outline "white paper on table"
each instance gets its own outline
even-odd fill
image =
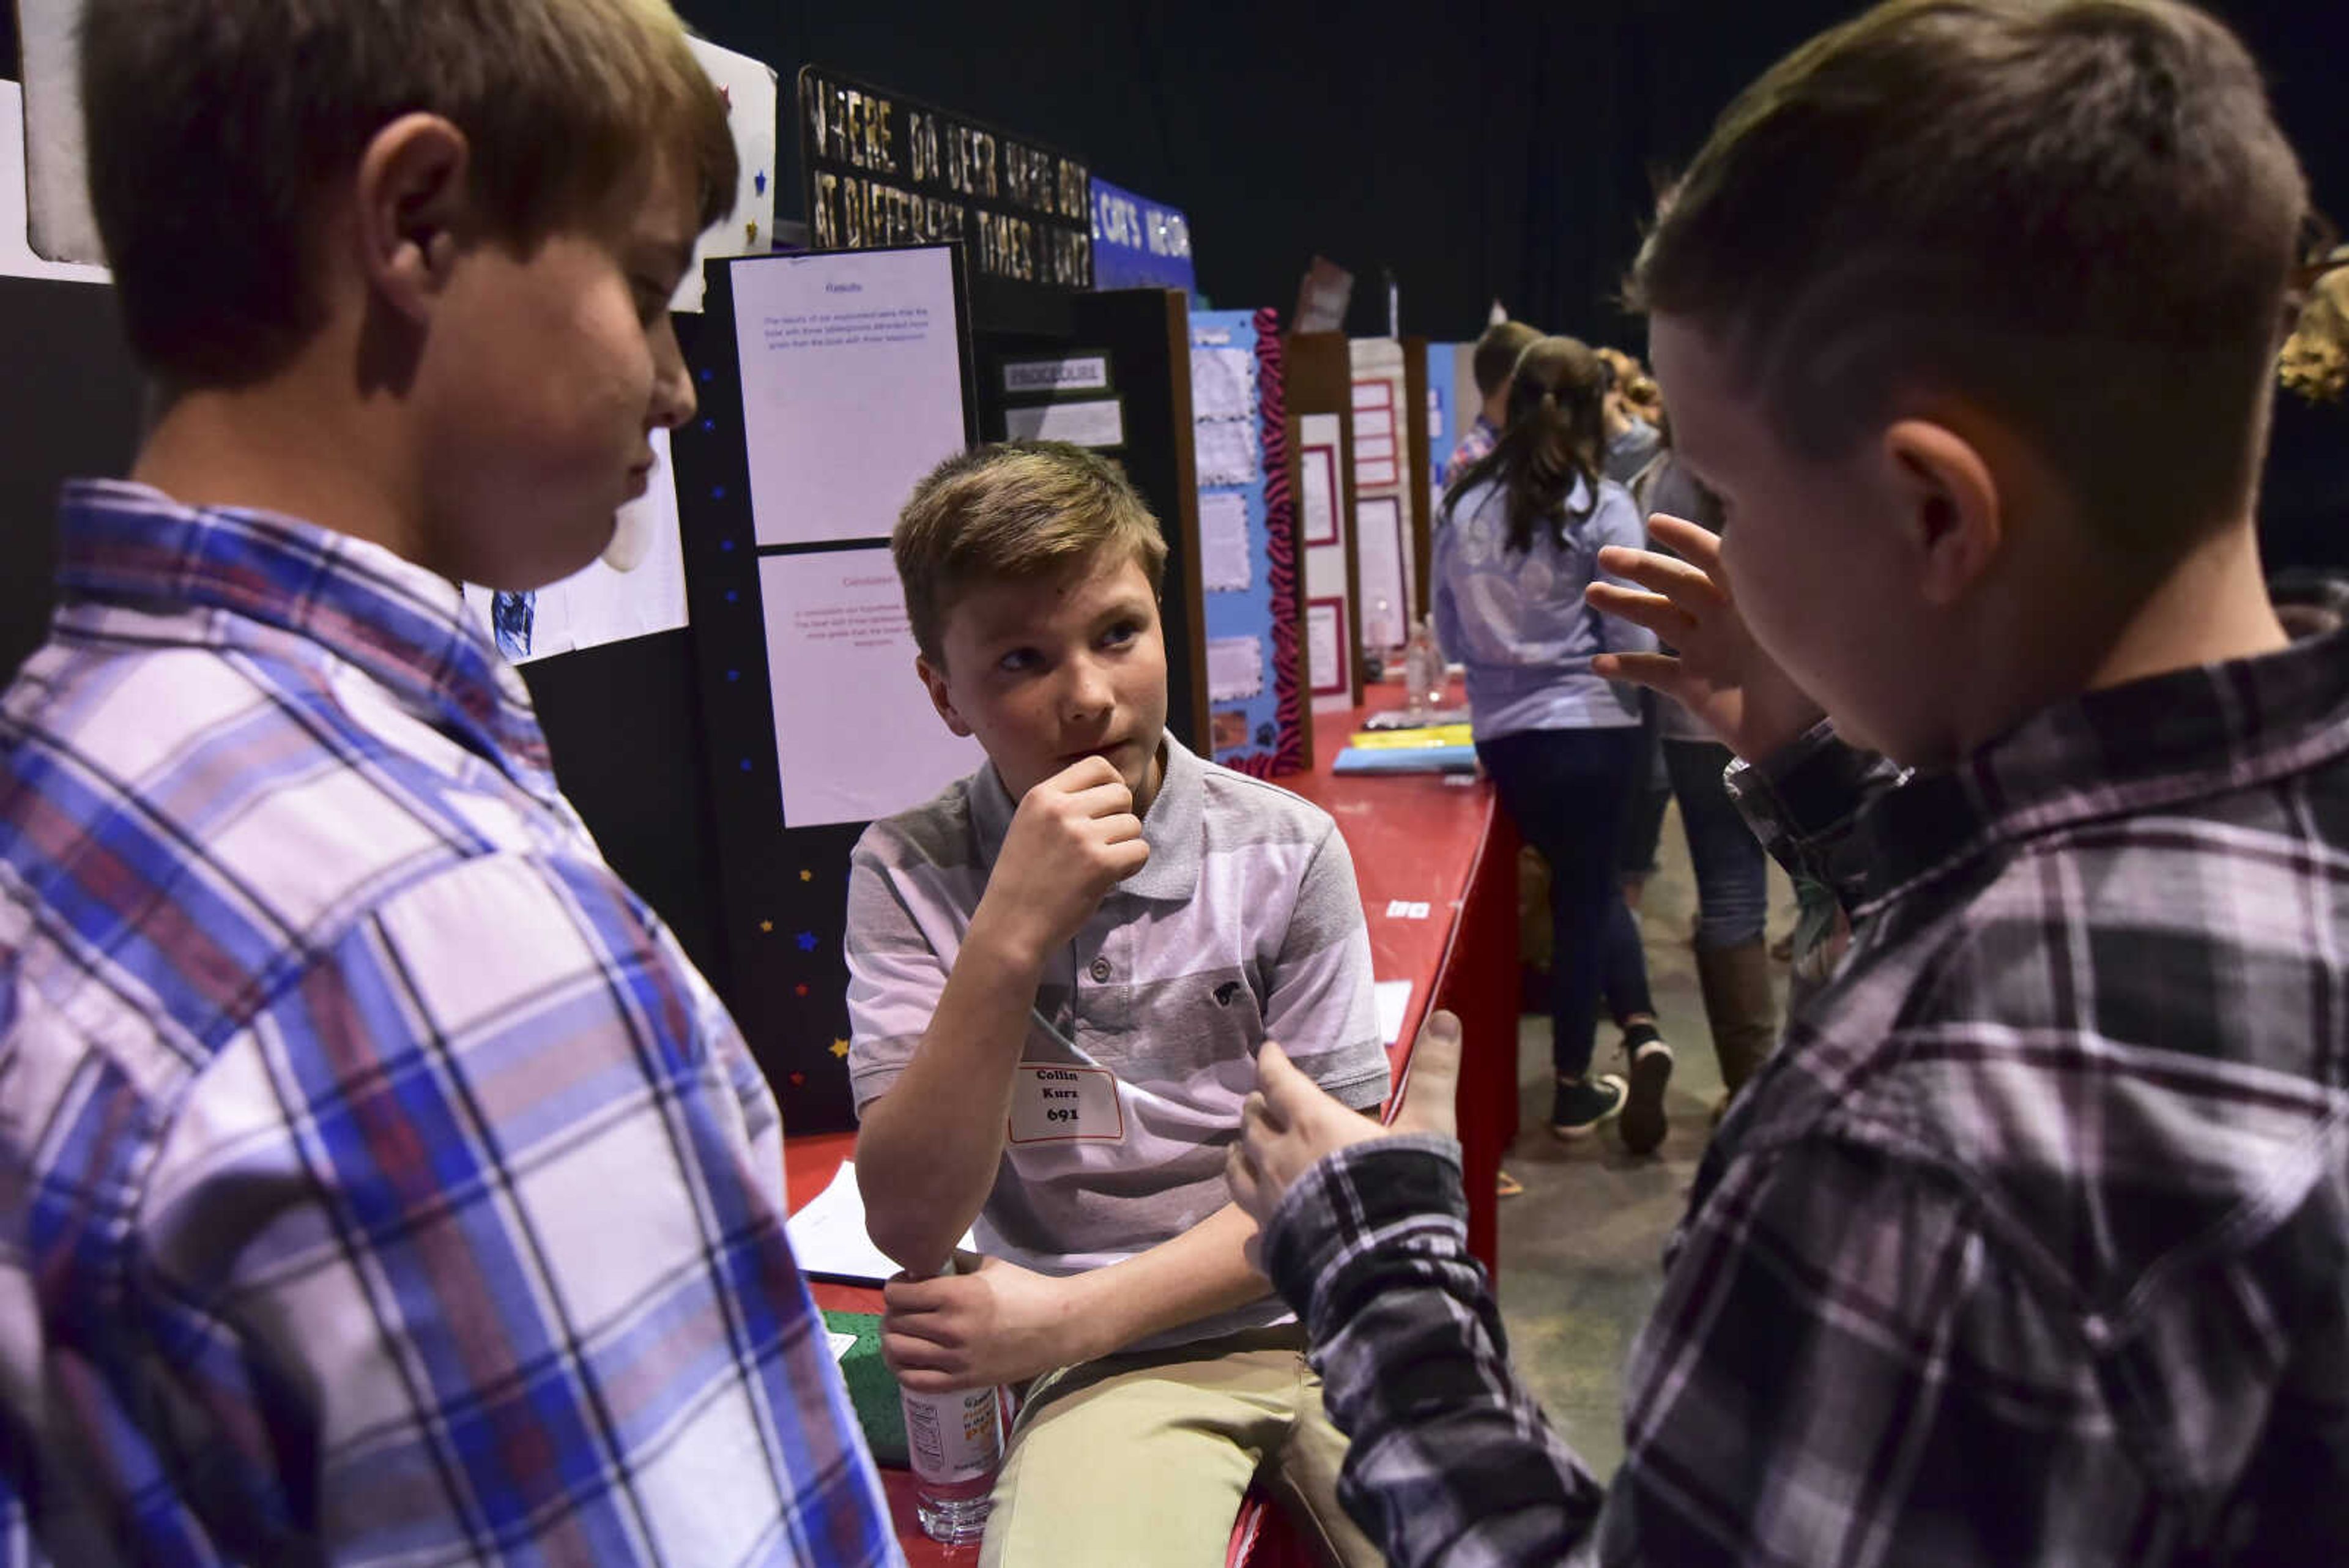
[[[833,1360],[837,1363],[843,1361],[846,1354],[854,1347],[858,1336],[854,1334],[827,1329],[826,1334],[828,1345]]]
[[[1196,481],[1200,487],[1254,483],[1260,475],[1260,440],[1255,423],[1249,421],[1218,421],[1194,425]]]
[[[1245,494],[1226,491],[1205,493],[1199,496],[1202,587],[1206,591],[1246,591],[1253,587],[1253,545],[1247,524],[1247,508]]]
[[[823,1191],[787,1220],[787,1236],[800,1271],[804,1274],[854,1282],[879,1284],[903,1271],[872,1244],[866,1227],[864,1211],[852,1161],[843,1161]],[[968,1231],[957,1246],[970,1250],[976,1243]]]
[[[1389,1046],[1398,1044],[1413,992],[1413,982],[1407,979],[1374,981],[1375,1008],[1381,1037]]]
[[[1385,438],[1391,441],[1394,432],[1394,417],[1392,410],[1384,407],[1359,410],[1354,417],[1358,455],[1366,439]]]
[[[975,739],[955,736],[940,720],[914,671],[916,650],[889,551],[880,548],[766,556],[759,564],[783,819],[789,828],[873,821],[919,804],[980,766],[985,755]],[[737,759],[720,757],[719,765],[731,771]]]
[[[1206,654],[1210,701],[1218,702],[1241,701],[1259,695],[1263,689],[1262,640],[1256,636],[1207,639]]]
[[[1007,434],[1012,440],[1061,441],[1092,449],[1113,448],[1123,445],[1122,402],[1114,399],[1008,407],[1005,410]]]
[[[951,250],[932,247],[769,257],[732,263],[737,342],[756,540],[761,547],[888,536],[907,494],[930,468],[967,445]]]
[[[1255,355],[1244,349],[1194,348],[1191,351],[1194,421],[1253,420],[1257,412]]]
[[[1402,645],[1407,636],[1404,621],[1408,586],[1403,572],[1401,550],[1401,510],[1398,499],[1389,496],[1360,500],[1356,513],[1356,547],[1362,639],[1365,648],[1391,648]]]
[[[763,61],[720,47],[698,37],[688,37],[688,45],[704,71],[724,95],[738,160],[738,188],[731,215],[698,237],[692,259],[672,300],[672,310],[697,312],[703,310],[706,259],[767,253],[773,248],[779,88],[777,72]]]

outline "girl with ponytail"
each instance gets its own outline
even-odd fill
[[[1627,491],[1604,476],[1606,367],[1590,348],[1570,337],[1542,337],[1518,359],[1503,432],[1494,450],[1454,480],[1441,506],[1432,575],[1437,634],[1448,655],[1464,663],[1477,753],[1522,836],[1549,861],[1556,942],[1551,1003],[1557,1088],[1549,1125],[1560,1137],[1578,1137],[1618,1116],[1624,1144],[1637,1153],[1652,1151],[1665,1134],[1662,1101],[1673,1058],[1656,1029],[1636,927],[1616,888],[1616,846],[1621,817],[1635,797],[1645,763],[1637,701],[1590,670],[1595,654],[1652,649],[1650,633],[1588,607],[1583,590],[1602,574],[1596,558],[1604,545],[1643,545],[1645,533]],[[1630,1076],[1590,1074],[1602,973],[1624,1025]]]

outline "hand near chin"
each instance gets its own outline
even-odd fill
[[[1591,583],[1585,597],[1594,607],[1649,629],[1675,652],[1603,654],[1592,662],[1598,674],[1647,685],[1681,704],[1742,757],[1755,761],[1798,739],[1823,717],[1822,710],[1754,639],[1732,596],[1723,566],[1719,536],[1691,522],[1660,514],[1650,517],[1650,535],[1679,556],[1616,545],[1599,551],[1602,569],[1640,586],[1636,589],[1601,581]]]
[[[1058,1366],[1086,1359],[1090,1352],[1077,1343],[1079,1322],[1072,1280],[1037,1273],[997,1259],[959,1253],[957,1273],[917,1281],[901,1275],[884,1286],[883,1357],[904,1386],[916,1392],[934,1393],[1021,1382]]]
[[[1246,1244],[1249,1264],[1263,1272],[1262,1234],[1284,1195],[1319,1160],[1354,1144],[1415,1132],[1455,1137],[1457,1085],[1463,1040],[1459,1020],[1451,1012],[1439,1011],[1432,1015],[1413,1043],[1402,1107],[1390,1128],[1337,1101],[1297,1068],[1276,1044],[1267,1043],[1257,1054],[1257,1086],[1243,1106],[1241,1137],[1226,1158],[1226,1183],[1234,1199],[1256,1222],[1257,1229]]]
[[[1070,940],[1097,909],[1110,888],[1142,868],[1150,856],[1132,792],[1112,762],[1091,755],[1031,787],[1019,804],[988,880],[978,915],[1009,937],[1020,951],[1035,957]]]

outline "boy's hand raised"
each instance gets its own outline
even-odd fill
[[[1114,885],[1139,871],[1150,857],[1131,791],[1112,762],[1091,755],[1030,788],[1019,805],[973,924],[984,918],[1025,961],[1039,962],[1056,947],[1071,940]]]
[[[1263,1271],[1262,1234],[1284,1194],[1320,1158],[1354,1144],[1401,1134],[1425,1133],[1454,1137],[1462,1035],[1458,1019],[1447,1011],[1433,1013],[1416,1039],[1409,1064],[1402,1106],[1390,1128],[1344,1106],[1295,1067],[1279,1046],[1268,1041],[1257,1054],[1257,1087],[1243,1104],[1241,1137],[1226,1157],[1226,1181],[1233,1199],[1256,1222],[1257,1229],[1246,1244],[1249,1264]]]
[[[1822,711],[1752,638],[1732,597],[1722,565],[1719,535],[1687,521],[1658,513],[1650,518],[1651,536],[1682,557],[1614,545],[1600,550],[1601,568],[1640,585],[1640,591],[1601,581],[1590,584],[1586,597],[1593,607],[1651,630],[1676,653],[1602,654],[1592,662],[1598,674],[1646,685],[1679,702],[1744,759],[1754,762],[1799,738],[1823,717]]]

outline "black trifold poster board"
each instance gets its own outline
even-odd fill
[[[850,854],[865,823],[790,826],[778,754],[773,682],[828,678],[823,670],[771,670],[761,566],[762,558],[884,547],[886,530],[812,543],[761,545],[753,508],[750,443],[761,438],[747,418],[736,321],[736,278],[742,268],[792,265],[792,256],[750,256],[709,262],[705,308],[688,357],[698,401],[697,417],[672,435],[694,663],[701,716],[703,771],[716,857],[714,909],[728,981],[722,993],[781,1104],[789,1131],[837,1130],[854,1125],[846,1070],[845,889]],[[955,275],[956,335],[963,372],[964,444],[977,440],[969,372],[967,282],[957,265]],[[909,661],[888,697],[894,701],[916,690]],[[835,461],[855,464],[859,452],[842,450]],[[859,736],[841,734],[837,745],[855,748]]]

